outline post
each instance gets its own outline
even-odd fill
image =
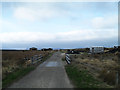
[[[116,73],[116,87],[118,87],[118,82],[119,78],[118,75],[118,70]]]

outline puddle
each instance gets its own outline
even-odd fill
[[[52,62],[48,62],[46,65],[46,67],[57,67],[58,65],[58,63],[54,61],[50,61]]]

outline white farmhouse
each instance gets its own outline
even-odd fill
[[[102,46],[94,46],[90,48],[90,52],[93,53],[103,53],[104,51],[104,47]]]

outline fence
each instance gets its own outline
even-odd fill
[[[43,56],[42,58],[42,55],[36,55],[31,58],[32,62],[32,64],[38,63],[37,62],[42,60]]]
[[[42,61],[43,56],[41,54],[39,55],[35,55],[30,58],[25,57],[24,59],[25,61],[26,59],[25,64],[28,66],[32,64],[34,64],[40,61]]]
[[[68,55],[67,53],[65,58],[67,63],[70,64],[71,63],[71,59],[69,53]]]

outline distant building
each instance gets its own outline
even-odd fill
[[[116,51],[120,52],[120,46],[114,46],[114,51]]]
[[[95,47],[91,47],[90,50],[91,53],[103,53],[104,51],[104,47],[102,46],[93,46]]]
[[[120,46],[114,46],[114,49],[116,49],[120,48]]]
[[[54,49],[51,48],[45,48],[41,49],[41,51],[50,51]]]
[[[67,52],[67,54],[79,54],[79,51],[75,50],[76,49],[72,50],[68,49]]]
[[[37,50],[37,48],[33,47],[29,49],[31,50],[34,51],[32,50]]]

